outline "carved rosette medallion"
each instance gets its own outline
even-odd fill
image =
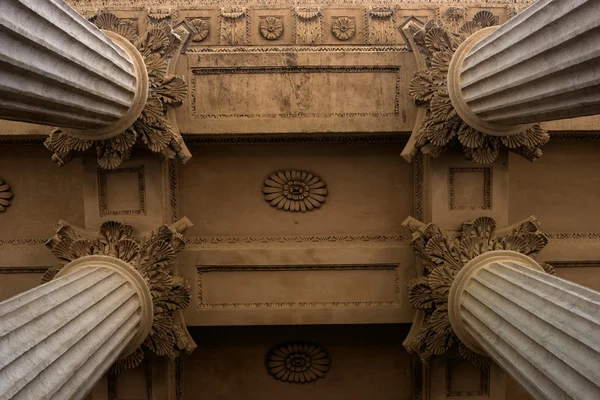
[[[164,225],[147,238],[139,239],[134,237],[132,227],[115,221],[108,221],[103,223],[98,234],[73,227],[62,220],[56,227],[56,235],[45,243],[59,261],[59,268],[49,269],[42,279],[44,283],[52,280],[63,266],[74,260],[91,255],[104,255],[114,257],[126,262],[137,270],[145,280],[151,292],[154,313],[151,330],[143,345],[130,355],[120,359],[111,367],[111,373],[118,373],[126,369],[133,368],[140,364],[144,357],[144,347],[159,355],[165,355],[174,360],[182,351],[189,354],[197,347],[183,323],[181,311],[190,304],[191,288],[186,279],[173,275],[173,268],[172,264],[176,257],[184,248],[184,232],[193,225],[185,218],[170,226]]]
[[[346,17],[340,17],[334,19],[332,25],[332,32],[337,39],[343,41],[349,40],[355,35],[356,31],[356,26],[354,20],[350,18]]]
[[[209,25],[207,20],[199,18],[197,18],[190,21],[190,23],[196,32],[192,38],[192,42],[201,42],[207,38],[209,33]]]
[[[259,26],[259,31],[262,37],[268,40],[275,40],[280,38],[283,32],[283,19],[280,17],[264,17],[260,19]]]
[[[0,212],[4,212],[10,206],[13,195],[10,185],[7,184],[4,180],[0,178]]]
[[[426,115],[415,136],[415,148],[434,157],[438,157],[454,144],[461,146],[467,159],[471,159],[483,164],[489,164],[495,161],[502,145],[518,153],[530,160],[538,159],[542,154],[540,147],[550,139],[548,134],[538,123],[518,133],[508,136],[493,136],[485,134],[471,127],[460,118],[452,104],[448,90],[448,77],[450,62],[459,45],[475,32],[498,24],[498,17],[486,10],[477,12],[471,21],[464,21],[465,9],[453,7],[446,10],[443,17],[437,20],[431,20],[420,29],[411,26],[413,41],[428,68],[416,73],[410,84],[409,92],[418,105],[426,107]]]
[[[486,252],[497,250],[509,250],[518,252],[533,258],[549,243],[547,237],[538,230],[538,222],[534,217],[497,232],[495,220],[489,217],[481,217],[471,222],[464,223],[459,232],[455,234],[443,230],[433,224],[425,224],[412,218],[407,219],[403,224],[413,232],[411,246],[416,258],[424,267],[423,276],[414,279],[408,283],[409,301],[417,311],[412,329],[403,344],[408,351],[417,353],[425,363],[435,355],[443,355],[454,345],[458,345],[459,352],[462,357],[479,365],[487,363],[487,359],[469,349],[458,339],[451,326],[448,311],[448,298],[450,289],[457,274],[469,261]],[[555,273],[551,265],[538,262],[549,273]]]
[[[170,26],[151,29],[140,38],[131,20],[121,19],[110,13],[102,12],[91,18],[92,22],[104,30],[116,33],[133,44],[142,56],[148,75],[148,97],[142,112],[136,121],[119,135],[106,140],[88,140],[73,136],[59,129],[53,131],[43,145],[54,152],[52,159],[61,166],[71,159],[73,151],[84,151],[96,146],[98,164],[103,169],[115,169],[125,160],[129,159],[133,146],[140,141],[153,152],[162,154],[166,158],[180,158],[185,161],[191,156],[180,134],[168,121],[167,110],[180,106],[187,95],[187,85],[182,77],[167,74],[169,60],[177,50],[181,42],[180,36],[174,33]]]
[[[284,382],[297,383],[308,383],[324,377],[328,371],[331,363],[329,355],[321,346],[313,344],[295,343],[291,343],[278,346],[274,348],[267,354],[266,365],[268,371],[274,378]]]
[[[320,207],[325,201],[328,192],[325,183],[319,177],[307,172],[292,170],[284,170],[272,174],[265,180],[263,191],[266,200],[273,206],[281,210],[297,212],[300,211],[304,212],[313,210]]]

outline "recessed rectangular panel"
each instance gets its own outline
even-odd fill
[[[398,102],[400,83],[399,66],[287,66],[285,67],[239,68],[193,68],[191,81],[192,91],[196,100],[192,104],[192,115],[196,118],[292,118],[313,117],[374,117],[399,116],[400,112]]]
[[[400,287],[399,265],[366,265],[360,266],[244,266],[237,267],[221,266],[197,266],[198,308],[249,307],[378,307],[399,305]]]

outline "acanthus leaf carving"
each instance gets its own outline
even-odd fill
[[[297,7],[293,10],[296,17],[295,42],[298,44],[321,44],[323,39],[322,24],[322,20],[323,12],[321,7],[309,6],[305,6],[301,7]]]
[[[449,7],[439,19],[428,21],[421,29],[411,28],[414,43],[427,68],[416,72],[409,86],[409,93],[418,105],[426,108],[426,115],[415,135],[415,147],[435,158],[440,156],[451,146],[457,144],[462,147],[465,158],[483,164],[491,164],[496,160],[502,146],[516,152],[532,161],[543,155],[540,149],[549,139],[549,135],[538,123],[522,131],[510,136],[497,137],[484,134],[471,127],[458,116],[452,104],[448,91],[448,72],[451,60],[459,45],[475,32],[498,24],[499,18],[487,10],[478,11],[471,20],[465,21],[466,9],[459,7]]]
[[[192,224],[184,218],[169,226],[163,225],[146,238],[135,238],[132,226],[115,221],[104,222],[97,233],[82,230],[62,221],[55,228],[55,235],[45,243],[59,261],[59,267],[50,269],[44,274],[42,281],[47,282],[53,279],[60,269],[73,260],[89,255],[105,255],[117,258],[128,263],[140,273],[149,287],[153,305],[153,320],[150,333],[142,346],[159,355],[165,355],[173,359],[183,352],[190,353],[196,346],[185,327],[181,311],[190,304],[191,294],[191,287],[185,278],[174,276],[172,264],[177,255],[184,247],[183,235]],[[117,360],[111,368],[110,373],[118,373],[140,364],[144,357],[143,348],[139,348],[127,357]]]
[[[532,217],[508,229],[497,231],[495,219],[488,217],[480,217],[473,221],[464,223],[458,233],[444,231],[434,224],[424,224],[410,217],[402,224],[413,232],[412,248],[417,260],[424,264],[423,275],[412,280],[407,284],[409,301],[417,311],[411,332],[403,344],[406,349],[418,354],[425,363],[435,355],[445,354],[454,344],[458,342],[459,352],[462,357],[478,365],[488,363],[487,359],[473,352],[463,345],[453,331],[448,316],[448,299],[451,286],[456,276],[466,263],[481,254],[495,250],[510,250],[517,251],[530,257],[536,256],[548,242],[548,238],[538,230],[537,220]],[[544,263],[540,263],[547,273],[554,273],[553,267]]]
[[[224,7],[220,9],[221,22],[220,27],[220,35],[219,39],[222,44],[233,45],[242,45],[246,44],[248,31],[247,11],[245,7]]]
[[[99,140],[86,140],[75,137],[60,129],[54,129],[44,143],[45,147],[54,153],[52,160],[62,166],[71,160],[73,151],[84,151],[96,145],[98,165],[105,169],[114,169],[130,158],[133,147],[137,142],[142,142],[153,152],[162,154],[166,158],[179,158],[186,162],[191,156],[179,132],[169,123],[168,110],[181,106],[188,90],[185,80],[181,77],[168,74],[168,64],[176,50],[182,42],[180,35],[174,32],[170,26],[161,23],[159,27],[150,28],[143,37],[138,36],[137,30],[131,21],[119,18],[108,12],[101,12],[90,18],[92,22],[101,29],[119,34],[134,44],[143,58],[148,75],[148,98],[140,115],[136,121],[119,135],[109,139]]]

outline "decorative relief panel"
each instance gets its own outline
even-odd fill
[[[219,43],[229,45],[244,45],[248,43],[249,31],[249,23],[247,15],[247,11],[245,7],[227,7],[225,8],[221,8],[220,13],[221,20],[220,21],[220,28]]]
[[[323,43],[323,12],[321,7],[309,6],[304,7],[299,7],[295,8],[295,43],[298,44],[319,44]]]
[[[492,183],[492,167],[450,167],[448,171],[448,192],[449,206],[450,210],[488,210],[492,208]]]
[[[210,32],[210,18],[196,18],[189,21],[194,30],[194,33],[192,37],[192,42],[197,43],[204,41],[208,36]]]
[[[297,383],[308,383],[324,377],[329,370],[331,362],[329,354],[320,345],[300,343],[289,343],[273,347],[267,355],[266,366],[269,373],[275,378],[284,382]]]
[[[354,18],[344,17],[333,17],[332,20],[332,27],[331,29],[333,34],[338,40],[342,41],[346,41],[350,39],[355,36],[356,32],[356,24]]]
[[[283,16],[267,16],[263,17],[260,17],[259,28],[260,33],[263,38],[270,41],[279,39],[283,33],[284,27]]]
[[[9,207],[11,203],[11,199],[13,196],[10,185],[9,186],[7,182],[0,178],[0,212],[2,212],[6,211],[7,207]]]
[[[98,169],[99,207],[101,217],[111,215],[146,215],[146,196],[144,166],[137,166],[107,170]]]
[[[397,35],[395,23],[395,11],[391,7],[385,6],[374,6],[367,9],[368,31],[368,43],[377,44],[389,44],[397,41]]]
[[[297,212],[300,211],[304,212],[313,210],[320,207],[325,202],[328,191],[325,183],[319,177],[307,172],[292,170],[286,170],[273,173],[265,180],[263,190],[265,194],[265,200],[269,202],[272,206],[281,210]]]
[[[197,266],[197,308],[202,309],[244,309],[277,308],[353,308],[392,307],[401,305],[401,279],[400,264],[374,264],[372,265],[308,265],[286,266]],[[343,291],[340,285],[343,280]],[[290,283],[285,286],[282,282]]]

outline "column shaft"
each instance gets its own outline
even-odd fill
[[[114,43],[101,31],[61,0],[2,0],[2,11],[0,15],[0,118],[78,129],[100,129],[116,123],[127,114],[136,99],[137,80],[135,62],[126,52]]]
[[[143,321],[148,307],[152,307],[149,293],[140,293],[139,285],[128,276],[131,272],[123,273],[119,268],[125,263],[107,256],[94,256],[94,261],[52,281],[0,303],[0,399],[81,399],[118,358],[134,350],[148,333]]]
[[[458,85],[466,107],[480,119],[491,124],[507,126],[576,117],[600,113],[600,13],[600,2],[593,0],[539,0],[531,6],[474,45],[459,66],[460,74]]]
[[[494,260],[480,259],[491,255],[486,254],[473,260],[462,269],[452,286],[449,303],[452,327],[462,341],[473,350],[488,355],[512,376],[537,399],[600,399],[600,293],[548,274],[536,268],[533,261],[523,261],[522,257],[505,257]]]

